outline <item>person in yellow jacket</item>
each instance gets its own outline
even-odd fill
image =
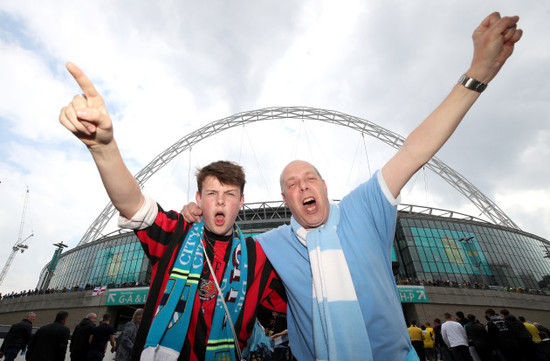
[[[435,335],[430,323],[426,321],[425,325],[421,326],[424,338],[423,342],[424,346],[425,356],[427,361],[436,361],[436,354],[434,346],[435,344]]]
[[[420,360],[425,360],[424,346],[423,345],[424,336],[421,328],[418,327],[415,320],[411,320],[408,330],[412,345],[414,348]]]
[[[532,340],[535,345],[536,352],[539,359],[544,360],[545,354],[541,343],[541,339],[540,334],[538,329],[535,325],[528,322],[526,320],[523,316],[519,316],[518,319],[523,323],[525,327],[529,332],[532,336]]]

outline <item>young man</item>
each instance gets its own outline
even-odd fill
[[[110,324],[111,320],[111,313],[105,313],[102,318],[102,322],[97,326],[93,328],[90,334],[89,339],[89,346],[87,354],[87,361],[99,361],[103,360],[107,350],[108,343],[112,344],[111,345],[111,354],[115,351],[116,347],[115,342],[115,331],[114,327]]]
[[[110,199],[121,215],[119,226],[135,230],[152,265],[152,289],[159,291],[149,295],[135,345],[133,359],[151,360],[158,359],[212,360],[216,359],[235,360],[234,338],[220,297],[225,300],[234,325],[240,347],[245,347],[254,327],[257,307],[261,304],[274,311],[286,312],[286,304],[283,300],[284,291],[262,249],[251,238],[245,239],[235,221],[239,209],[244,202],[245,175],[241,167],[233,163],[224,161],[215,162],[201,169],[197,176],[196,202],[203,208],[204,217],[194,224],[186,222],[178,212],[166,211],[151,199],[143,195],[139,186],[124,164],[113,135],[112,123],[102,98],[91,82],[78,67],[68,62],[67,67],[85,94],[76,98],[60,112],[60,122],[87,146],[97,166]],[[212,264],[213,275],[203,254],[207,254]],[[214,280],[221,286],[223,295],[219,296]]]
[[[417,170],[430,160],[449,138],[489,82],[494,78],[513,51],[514,45],[522,37],[522,31],[516,28],[519,17],[502,17],[496,12],[485,18],[473,34],[474,52],[471,66],[454,87],[448,96],[408,137],[401,148],[375,176],[343,198],[338,206],[329,204],[326,184],[315,167],[305,161],[293,161],[285,167],[280,178],[283,199],[292,213],[291,225],[281,227],[256,237],[284,283],[288,298],[288,329],[292,353],[300,360],[329,359],[360,360],[411,360],[418,359],[411,346],[391,268],[391,248],[394,238],[396,217],[400,191]],[[185,215],[191,218],[200,211],[190,209]],[[388,340],[388,332],[395,336]]]
[[[454,360],[459,361],[469,361],[470,357],[468,337],[464,328],[459,322],[453,320],[451,314],[447,312],[444,314],[445,318],[445,322],[443,323],[441,328],[442,336],[452,355]]]

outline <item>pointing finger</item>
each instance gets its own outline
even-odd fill
[[[67,71],[68,70],[79,85],[82,90],[84,94],[87,98],[100,97],[100,95],[95,88],[93,84],[90,80],[79,67],[77,67],[74,63],[68,62],[66,64]]]

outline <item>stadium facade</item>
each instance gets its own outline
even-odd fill
[[[396,279],[398,283],[408,280],[420,280],[426,283],[445,281],[458,284],[463,283],[534,290],[545,289],[550,285],[550,242],[538,236],[512,228],[495,225],[474,217],[455,212],[418,206],[402,205],[399,211],[392,255],[395,266]],[[113,285],[147,283],[150,278],[151,266],[133,232],[117,231],[95,241],[81,245],[62,254],[53,273],[49,269],[48,264],[42,271],[38,288],[69,289],[86,285]],[[253,235],[289,222],[290,212],[282,202],[268,202],[244,205],[236,220],[246,235]]]
[[[405,317],[423,322],[442,317],[443,312],[463,311],[482,317],[485,307],[507,308],[517,315],[550,327],[550,241],[523,231],[495,204],[471,183],[440,160],[434,157],[425,165],[472,202],[489,221],[451,211],[417,206],[403,205],[399,208],[396,231],[392,253],[394,271]],[[126,231],[116,231],[105,236],[100,236],[106,224],[117,211],[109,203],[85,233],[77,247],[63,253],[60,247],[51,262],[42,269],[37,289],[55,289],[59,292],[0,300],[0,324],[10,324],[19,320],[26,310],[33,309],[44,315],[37,320],[37,326],[50,321],[61,306],[78,314],[111,312],[114,316],[115,324],[119,327],[130,318],[134,309],[144,305],[151,273],[151,267],[134,233]],[[134,177],[141,186],[153,175],[179,154],[203,139],[227,129],[255,122],[273,119],[313,120],[344,126],[373,137],[394,148],[398,148],[404,143],[404,138],[369,121],[338,112],[322,109],[303,107],[276,107],[239,113],[211,123],[185,136],[156,157]],[[289,222],[290,212],[282,202],[245,204],[236,220],[245,234],[253,235]],[[91,287],[108,285],[108,290],[97,297],[92,294]],[[74,317],[68,324],[76,324],[81,317]]]

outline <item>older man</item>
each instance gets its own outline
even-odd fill
[[[31,340],[32,330],[32,324],[36,318],[36,313],[32,312],[28,312],[23,320],[11,326],[0,348],[0,358],[5,357],[5,361],[14,361],[20,351],[25,349]]]
[[[304,161],[293,161],[284,168],[280,180],[283,199],[292,213],[291,225],[281,227],[256,237],[284,283],[288,298],[288,329],[292,353],[300,360],[419,360],[410,342],[391,268],[391,248],[394,238],[396,217],[400,191],[417,170],[430,160],[448,139],[489,82],[494,78],[513,51],[514,45],[523,35],[516,27],[519,17],[502,17],[496,12],[485,18],[473,34],[474,52],[471,66],[446,98],[408,137],[401,148],[375,176],[343,198],[338,206],[329,204],[326,184],[316,167]]]

